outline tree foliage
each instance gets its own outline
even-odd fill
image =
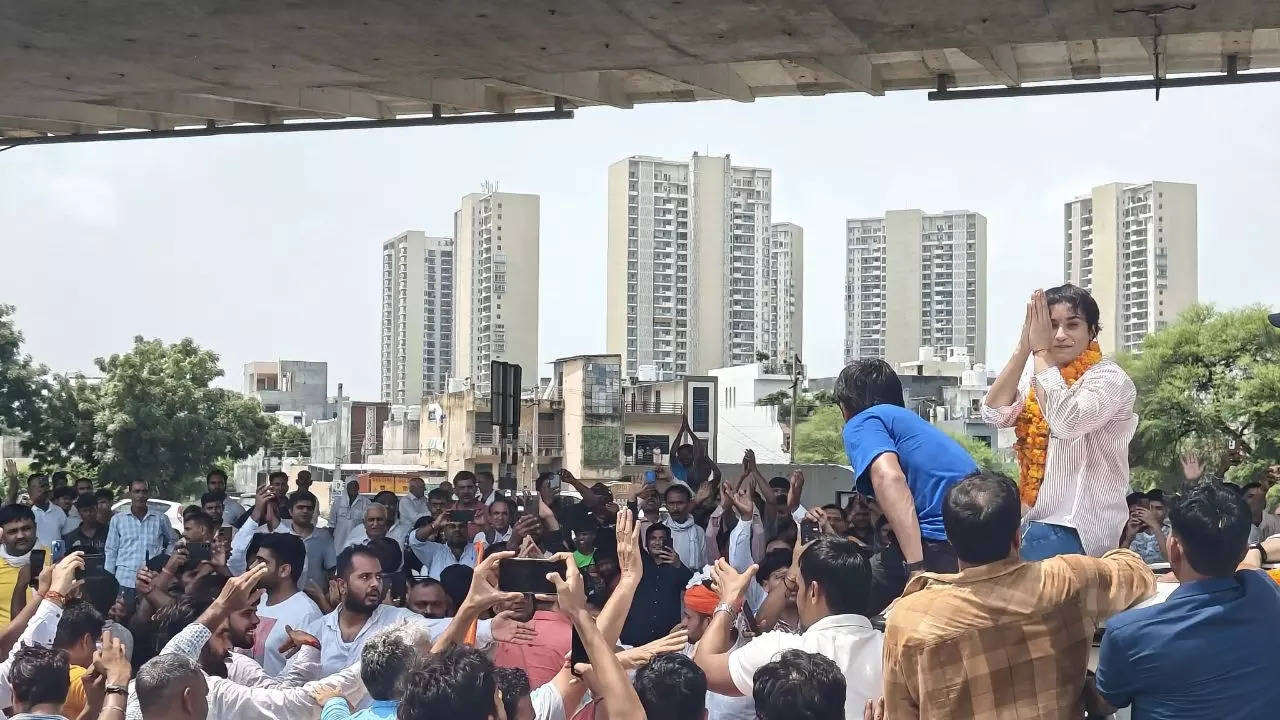
[[[848,459],[844,449],[842,434],[844,423],[843,417],[838,407],[829,404],[818,407],[804,420],[798,423],[796,429],[796,436],[793,440],[795,461],[799,463],[824,463],[847,464]]]
[[[800,393],[797,402],[799,408],[798,421],[808,418],[820,407],[834,404],[834,398],[829,391],[820,390],[814,393]],[[779,390],[759,398],[756,402],[756,406],[770,406],[777,407],[777,419],[781,422],[789,422],[791,413],[791,392],[787,390]]]
[[[154,496],[183,497],[196,486],[207,468],[223,457],[246,457],[266,443],[270,425],[256,400],[209,384],[222,375],[217,354],[202,349],[188,338],[172,345],[136,337],[131,351],[95,361],[103,379],[94,385],[81,378],[54,377],[39,417],[30,427],[28,447],[40,468],[51,469],[79,462],[96,468],[100,484],[120,488],[137,477],[151,481]]]
[[[286,423],[272,416],[268,416],[270,422],[267,440],[265,444],[265,454],[269,457],[297,457],[310,456],[310,437],[305,430],[292,424]]]
[[[49,385],[45,378],[46,368],[34,362],[31,356],[21,352],[23,336],[13,321],[14,307],[10,305],[0,304],[0,431],[26,431],[39,415],[41,399]]]
[[[948,432],[947,434],[960,444],[982,470],[1002,474],[1017,482],[1018,476],[1018,468],[1014,461],[1001,455],[983,441],[972,437]]]
[[[1145,338],[1141,352],[1117,357],[1137,386],[1136,412],[1141,419],[1130,452],[1135,477],[1170,490],[1181,480],[1179,457],[1184,451],[1197,453],[1210,472],[1236,482],[1247,482],[1280,463],[1280,333],[1267,323],[1267,309],[1257,306],[1221,311],[1204,304],[1187,309],[1174,324]]]

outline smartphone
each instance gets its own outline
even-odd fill
[[[448,513],[448,521],[451,523],[471,523],[474,521],[476,510],[450,510]]]
[[[669,551],[673,551],[674,546],[672,537],[668,536],[663,538],[663,547]]]
[[[645,471],[644,480],[644,484],[649,485],[655,485],[657,481],[657,477],[656,472],[652,470]]]
[[[29,586],[34,589],[39,587],[39,576],[45,564],[46,551],[43,549],[31,549],[29,556],[29,563],[31,570],[31,576],[29,582]]]
[[[498,489],[504,492],[516,492],[516,478],[513,476],[504,476],[498,479],[497,484]]]
[[[575,626],[572,631],[571,665],[575,666],[580,663],[586,664],[590,662],[587,652],[579,634]]]
[[[555,585],[545,577],[548,573],[555,572],[564,577],[567,571],[564,561],[528,558],[508,558],[499,562],[499,590],[506,592],[514,592],[540,594],[555,594],[556,590]]]
[[[801,538],[801,542],[806,544],[818,538],[820,534],[818,523],[813,521],[806,520],[800,523]]]
[[[207,542],[188,542],[186,546],[188,557],[188,564],[193,566],[202,561],[207,561],[211,560],[211,545]]]
[[[91,579],[105,577],[107,573],[105,565],[105,553],[87,553],[83,556],[85,565],[83,573],[85,578]]]
[[[402,599],[406,596],[407,588],[407,580],[406,575],[402,572],[396,572],[382,573],[381,576],[383,583],[389,586],[390,597],[394,599]]]

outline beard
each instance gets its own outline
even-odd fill
[[[350,612],[362,614],[369,614],[376,610],[381,604],[381,596],[372,602],[368,602],[364,596],[357,596],[349,591],[345,596],[343,602],[345,608]]]

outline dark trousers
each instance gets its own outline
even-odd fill
[[[895,599],[901,595],[909,576],[900,548],[896,545],[892,545],[871,557],[872,583],[869,606],[869,615],[878,615]],[[935,541],[922,538],[923,559],[926,571],[940,573],[958,573],[958,562],[953,548],[948,541]]]

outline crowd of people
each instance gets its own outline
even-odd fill
[[[1095,356],[1099,311],[1087,293],[1066,285],[1031,297],[1020,345],[983,405],[990,423],[1016,428],[1019,479],[982,470],[955,441],[904,407],[901,382],[885,362],[861,359],[843,370],[835,388],[855,491],[848,503],[806,507],[803,472],[766,478],[749,450],[736,470],[723,473],[684,428],[670,463],[624,484],[586,483],[565,470],[541,473],[529,493],[501,492],[491,473],[462,471],[433,488],[412,477],[406,493],[361,494],[357,480],[331,490],[325,523],[308,473],[270,475],[247,507],[227,494],[227,477],[212,470],[199,501],[184,510],[181,534],[149,504],[150,484],[138,478],[127,487],[128,507],[113,513],[114,495],[81,477],[31,475],[24,485],[10,466],[8,503],[0,511],[0,654],[0,705],[21,719],[182,720],[345,720],[565,720],[591,717],[689,719],[1101,718],[1127,707],[1135,718],[1272,718],[1280,698],[1266,659],[1280,642],[1280,585],[1260,569],[1280,558],[1280,518],[1265,512],[1265,484],[1238,487],[1208,477],[1190,456],[1178,492],[1129,493],[1126,448],[1135,426],[1133,385],[1114,362]],[[512,589],[508,572],[530,558],[550,561],[543,587]]]

